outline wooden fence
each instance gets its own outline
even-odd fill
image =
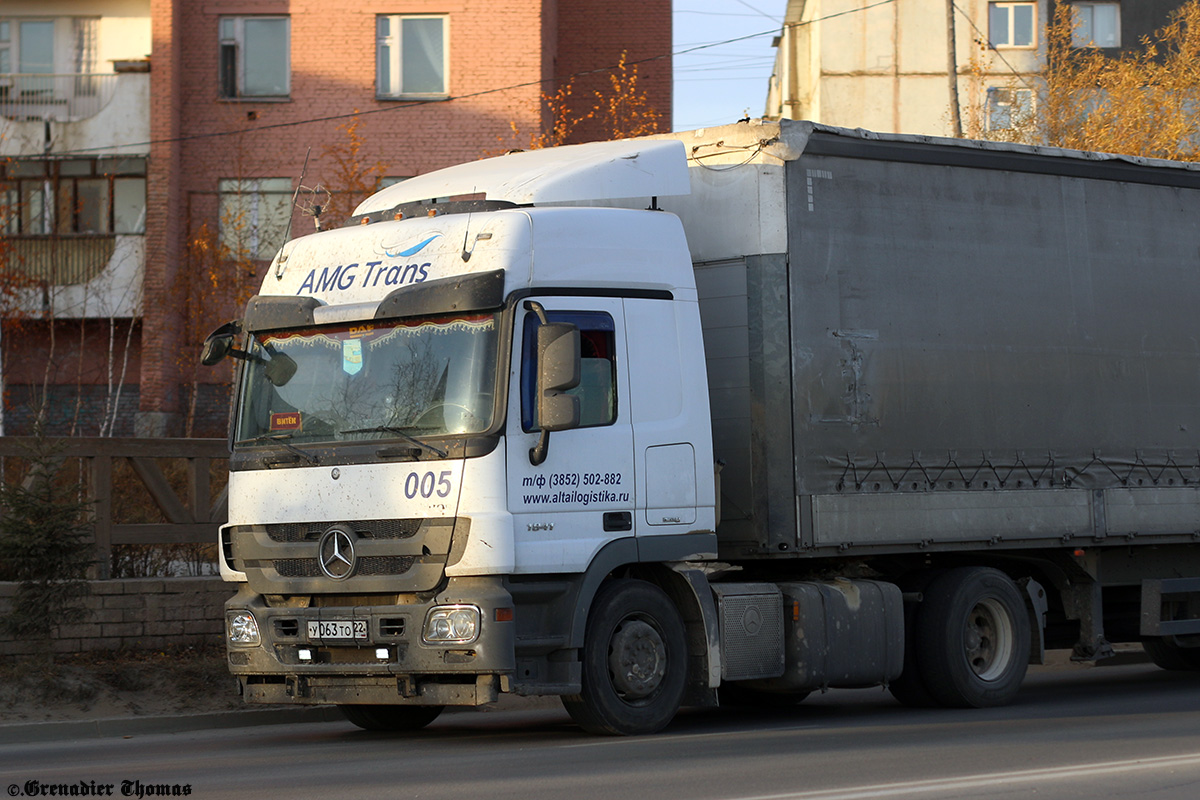
[[[229,453],[226,439],[63,438],[54,440],[53,449],[55,459],[81,459],[85,467],[86,500],[91,504],[95,537],[95,578],[110,578],[112,547],[116,545],[216,544],[218,527],[227,519],[227,487],[214,496],[211,475],[214,463],[226,463]],[[113,519],[113,474],[115,466],[122,460],[127,461],[140,484],[166,521],[151,523],[120,522]],[[28,459],[38,443],[31,437],[0,437],[0,458]],[[162,469],[159,459],[179,460],[184,464],[186,479],[184,493],[177,492]]]

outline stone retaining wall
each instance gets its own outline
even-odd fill
[[[99,650],[138,649],[150,650],[182,645],[221,644],[223,629],[223,604],[234,592],[234,587],[217,577],[155,578],[94,581],[90,583],[91,595],[85,600],[92,614],[82,623],[62,626],[53,640],[54,653],[74,653]],[[30,654],[36,649],[34,643],[10,639],[0,632],[0,656]],[[16,589],[16,583],[0,582],[0,614],[8,613]]]

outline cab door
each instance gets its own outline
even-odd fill
[[[516,572],[579,572],[585,570],[596,552],[612,539],[634,536],[635,478],[623,307],[620,299],[540,297],[517,305],[509,395],[507,449],[509,508],[513,514]],[[549,323],[570,323],[579,329],[581,362],[579,386],[567,391],[579,399],[580,427],[550,433],[544,462],[535,465],[530,454],[542,435],[535,418],[534,389],[537,369],[536,330],[543,322],[530,303],[540,304]]]

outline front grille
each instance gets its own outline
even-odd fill
[[[312,558],[308,559],[277,559],[272,562],[276,571],[281,577],[288,578],[315,577],[322,576],[317,559]]]
[[[384,519],[382,520],[366,520],[344,523],[353,528],[357,536],[364,539],[391,540],[411,538],[419,532],[422,523],[422,519]],[[330,523],[292,523],[290,524],[275,524],[265,526],[268,534],[272,541],[284,543],[315,541],[330,527]]]
[[[368,575],[398,575],[407,572],[415,561],[415,557],[407,556],[381,556],[377,557],[367,557],[360,559],[355,574]]]
[[[355,575],[365,576],[400,575],[410,570],[416,558],[410,556],[370,556],[359,559],[355,571]],[[272,562],[275,570],[282,578],[293,578],[322,577],[317,558],[297,558],[295,559],[277,559]]]

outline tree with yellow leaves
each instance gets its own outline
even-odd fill
[[[541,99],[546,123],[542,133],[530,136],[526,149],[536,149],[593,140],[624,139],[661,132],[663,128],[663,115],[650,104],[645,90],[640,87],[637,65],[627,63],[627,53],[623,52],[617,64],[608,74],[608,85],[605,90],[593,92],[591,96],[576,97],[572,79],[550,94],[543,94]],[[510,123],[513,134],[519,138],[522,134],[515,123]]]
[[[1190,0],[1172,13],[1167,25],[1142,40],[1142,49],[1111,58],[1096,48],[1075,46],[1074,35],[1077,23],[1072,5],[1059,2],[1055,17],[1047,28],[1045,62],[1036,103],[1030,113],[1009,129],[982,133],[983,137],[1077,149],[1180,160],[1200,160],[1200,0]],[[977,116],[987,112],[976,108]]]

